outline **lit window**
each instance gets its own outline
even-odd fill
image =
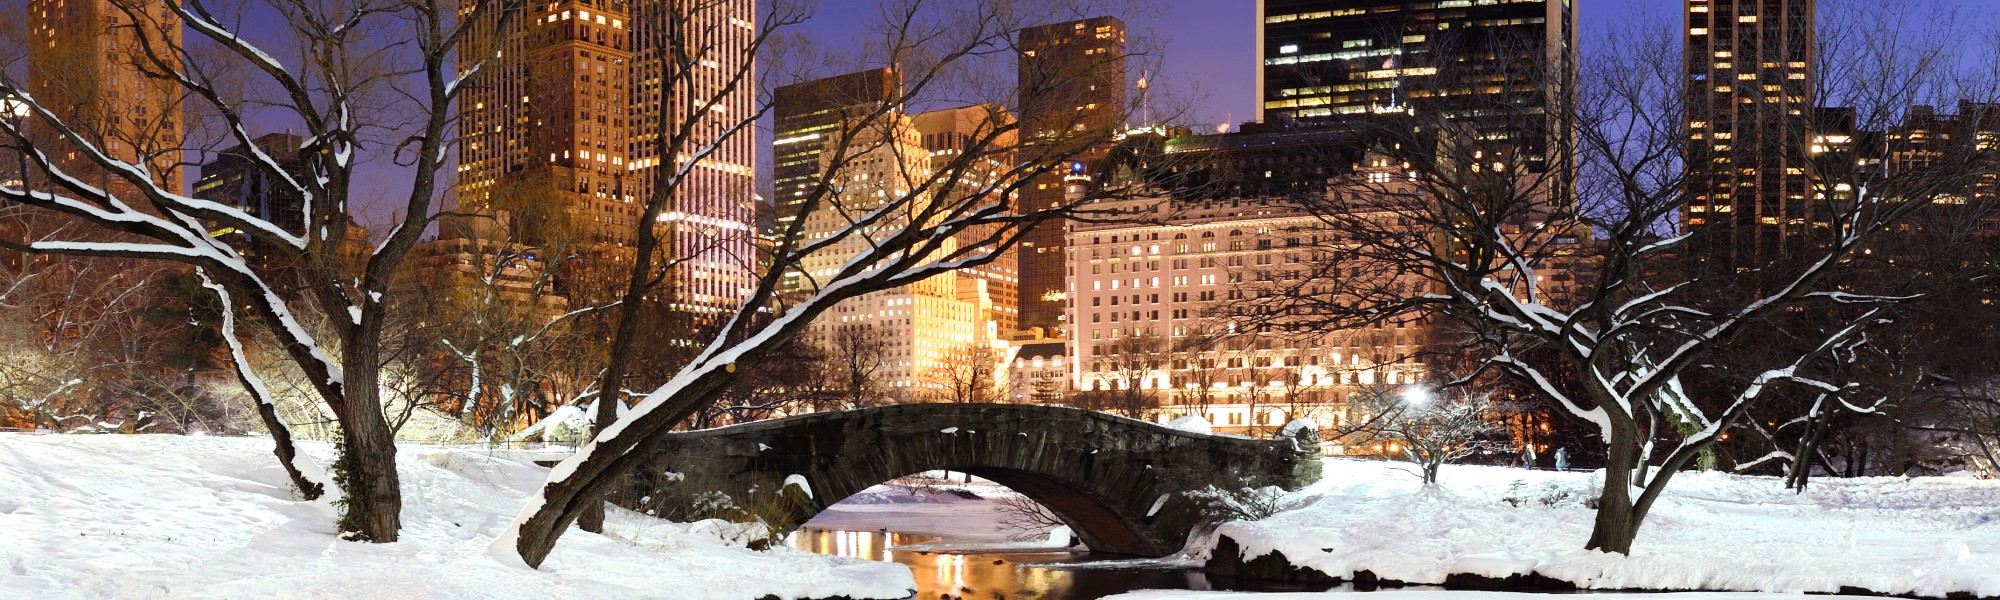
[[[1296,53],[1300,48],[1294,44],[1288,44],[1280,47],[1278,52],[1281,54],[1291,54]]]

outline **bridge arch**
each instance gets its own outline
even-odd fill
[[[685,511],[690,506],[716,506],[716,498],[759,515],[781,531],[793,530],[824,509],[873,485],[915,473],[938,470],[965,472],[1000,483],[1038,502],[1069,524],[1087,546],[1100,552],[1159,557],[1180,549],[1200,518],[1200,505],[1186,493],[1208,487],[1277,486],[1293,489],[1317,479],[1320,465],[1316,431],[1272,440],[1194,433],[1102,413],[1059,407],[992,404],[919,404],[807,415],[708,430],[669,434],[652,449],[653,455],[631,475],[626,493],[612,500],[635,510],[683,519],[712,516]],[[785,488],[802,477],[811,495]]]

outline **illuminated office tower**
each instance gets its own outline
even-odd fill
[[[574,0],[533,6],[530,14],[505,21],[506,32],[498,30],[498,18],[475,24],[458,59],[461,70],[479,66],[459,100],[459,151],[457,199],[460,208],[475,211],[510,202],[554,203],[579,228],[587,242],[608,246],[629,246],[633,241],[640,207],[629,183],[627,88],[632,54],[629,15],[622,0],[601,2]]]
[[[158,69],[153,55],[178,68],[174,50],[182,44],[181,23],[164,2],[150,2],[127,11],[108,0],[29,0],[29,93],[88,142],[120,161],[144,164],[154,176],[154,183],[177,193],[183,191],[180,168],[183,127],[182,89],[170,79],[149,77],[144,72]],[[45,140],[38,146],[49,150],[56,167],[100,187],[105,186],[127,202],[144,203],[136,189],[115,178],[58,140]]]
[[[1025,28],[1018,33],[1020,98],[1023,161],[1049,160],[1036,154],[1040,141],[1076,133],[1100,134],[1122,128],[1127,109],[1126,30],[1124,23],[1113,16]],[[1021,329],[1040,328],[1055,335],[1064,330],[1065,276],[1064,242],[1066,222],[1049,220],[1026,233],[1019,247],[1020,286],[1017,294]],[[1072,174],[1095,172],[1094,164],[1105,158],[1108,146],[1064,158],[1074,163],[1073,168],[1055,170],[1025,185],[1020,198],[1026,210],[1044,210],[1064,201]]]
[[[1748,269],[1761,260],[1777,256],[1788,240],[1811,230],[1804,212],[1810,194],[1806,144],[1814,103],[1814,0],[1686,0],[1685,33],[1687,148],[1687,202],[1682,222],[1687,232],[1700,234],[1695,247],[1702,259],[1737,269]]]

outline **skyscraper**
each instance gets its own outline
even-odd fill
[[[640,206],[629,184],[628,126],[634,125],[627,113],[631,58],[630,20],[623,1],[600,2],[572,0],[537,6],[538,11],[507,20],[505,32],[497,29],[498,18],[477,23],[458,58],[463,71],[484,60],[459,100],[460,146],[458,204],[464,210],[500,209],[523,212],[515,203],[553,203],[591,242],[615,246],[632,244]]]
[[[1015,146],[1017,137],[1008,132],[995,132],[1013,123],[1012,117],[1001,107],[989,105],[973,105],[924,113],[914,116],[914,124],[935,171],[955,160],[979,140],[991,139],[978,159],[985,164],[976,164],[967,169],[959,189],[942,191],[962,198],[974,194],[989,193],[1005,184],[998,180],[1011,169],[1013,157],[1001,151]],[[1020,280],[1018,247],[998,255],[991,263],[959,270],[959,277],[985,287],[985,292],[991,299],[991,314],[987,317],[997,328],[996,335],[1004,336],[1018,329],[1020,318],[1019,294]],[[969,228],[958,236],[960,247],[977,246],[987,250],[996,249],[987,240],[998,229],[998,225]]]
[[[1735,268],[1750,268],[1758,259],[1774,257],[1787,240],[1810,230],[1803,213],[1808,197],[1806,142],[1814,105],[1814,0],[1687,0],[1685,6],[1686,113],[1688,136],[1686,152],[1688,199],[1682,221],[1687,232],[1700,234],[1695,247],[1703,259]]]
[[[458,198],[461,208],[488,207],[500,202],[553,203],[599,247],[614,254],[633,244],[644,205],[662,175],[679,181],[656,225],[672,267],[663,290],[672,309],[712,315],[740,307],[754,281],[755,135],[729,127],[733,120],[756,112],[756,89],[750,47],[757,33],[753,2],[690,3],[685,0],[567,0],[538,5],[500,29],[497,18],[475,26],[460,54],[461,68],[488,59],[459,100],[461,141]],[[661,134],[689,133],[669,161],[660,157]],[[703,58],[686,70],[669,56],[676,45]],[[682,174],[676,170],[697,155],[703,157]]]
[[[639,199],[648,198],[663,175],[702,155],[680,178],[667,209],[659,216],[667,255],[675,258],[666,286],[671,308],[699,314],[720,314],[742,306],[756,282],[756,137],[750,129],[731,132],[733,123],[758,112],[758,94],[753,45],[758,36],[756,3],[752,0],[703,1],[677,0],[639,0],[633,3],[632,72],[629,89],[631,134],[629,138],[630,188]],[[674,158],[660,156],[658,135],[678,131],[691,133]],[[676,60],[694,60],[686,70]]]
[[[1053,160],[1039,152],[1048,140],[1078,132],[1107,132],[1122,127],[1127,108],[1126,35],[1124,22],[1111,16],[1025,28],[1018,33],[1022,149],[1024,161]],[[1020,326],[1058,332],[1064,329],[1065,278],[1064,223],[1051,220],[1026,233],[1018,249],[1021,280],[1019,292]],[[1072,168],[1049,172],[1025,186],[1020,199],[1026,210],[1044,210],[1064,201],[1068,174],[1094,172],[1094,164],[1104,158],[1107,147],[1064,158],[1075,163]]]
[[[992,299],[982,279],[967,271],[946,271],[916,282],[845,299],[814,320],[808,334],[814,343],[833,356],[873,355],[876,360],[885,359],[872,377],[895,389],[895,395],[908,399],[923,399],[950,389],[940,378],[969,361],[982,362],[986,373],[993,373],[999,361],[997,328],[990,321]],[[891,112],[855,135],[855,161],[822,171],[831,192],[817,209],[802,216],[804,239],[821,240],[852,228],[855,216],[910,197],[932,174],[922,134],[910,116]],[[874,246],[876,237],[899,234],[930,197],[916,196],[907,212],[899,211],[882,225],[849,233],[843,239],[803,258],[799,266],[809,275],[803,283],[810,291]],[[939,251],[952,253],[957,247],[948,242]]]
[[[149,77],[144,73],[165,67],[178,68],[178,58],[173,49],[182,44],[181,23],[162,1],[131,8],[138,18],[108,0],[32,0],[28,1],[30,94],[74,129],[77,135],[118,160],[145,165],[154,176],[154,183],[176,193],[183,191],[179,166],[183,136],[182,90],[170,79]],[[94,185],[105,186],[128,202],[143,202],[135,190],[54,139],[37,145],[50,150],[57,167]]]
[[[773,146],[774,179],[770,233],[775,239],[801,218],[804,204],[823,171],[822,153],[838,138],[842,124],[850,119],[873,112],[902,94],[901,80],[891,68],[877,68],[783,86],[776,89],[773,98],[774,139]],[[780,288],[790,294],[804,288],[799,273],[787,272]]]
[[[275,182],[272,175],[252,163],[247,147],[239,145],[218,154],[215,159],[200,166],[193,193],[195,197],[235,207],[297,235],[303,235],[305,228],[303,200],[292,187]],[[284,168],[293,177],[302,179],[307,171],[300,154],[311,154],[304,151],[302,137],[286,133],[260,136],[254,139],[258,148]]]
[[[800,207],[821,172],[820,156],[841,124],[850,117],[872,111],[901,95],[901,80],[890,68],[877,68],[779,87],[773,96],[774,140],[774,196],[771,200],[776,212],[774,230],[781,231],[799,217]]]
[[[1525,142],[1532,161],[1562,154],[1553,143],[1567,131],[1560,117],[1560,97],[1568,91],[1574,68],[1575,7],[1571,0],[1515,0],[1504,2],[1446,2],[1399,0],[1262,0],[1258,3],[1257,44],[1261,57],[1257,85],[1261,92],[1258,120],[1271,123],[1338,123],[1383,113],[1439,115],[1471,127],[1480,139]],[[1523,115],[1547,115],[1545,120],[1523,119]]]

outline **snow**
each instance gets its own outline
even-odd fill
[[[1072,529],[1066,525],[1053,528],[1050,532],[1046,542],[1051,547],[1069,547],[1075,544],[1074,533]]]
[[[814,494],[806,478],[801,474],[791,474],[786,477],[781,488],[798,487],[803,494],[808,498],[812,498]]]
[[[566,404],[559,407],[544,418],[517,433],[512,439],[516,441],[530,440],[539,437],[545,441],[553,438],[556,443],[579,439],[589,431],[593,413],[589,413],[573,404]]]
[[[1803,496],[1782,488],[1778,479],[1710,473],[1681,473],[1652,509],[1630,556],[1581,550],[1589,534],[1593,512],[1584,503],[1596,494],[1598,474],[1576,472],[1560,473],[1497,467],[1445,466],[1438,486],[1426,488],[1408,465],[1329,458],[1321,481],[1298,494],[1299,507],[1256,522],[1228,522],[1216,531],[1239,542],[1247,559],[1279,551],[1293,564],[1343,578],[1366,569],[1382,579],[1440,585],[1449,573],[1467,573],[1496,577],[1532,572],[1587,588],[1835,593],[1846,585],[1882,593],[1941,597],[1957,591],[1984,597],[2000,596],[2000,482],[1955,478],[1819,478]],[[1191,545],[1196,556],[1213,549],[1211,537]]]
[[[1318,432],[1319,428],[1318,424],[1311,418],[1296,418],[1288,422],[1281,428],[1280,433],[1281,437],[1293,438],[1297,437],[1301,432],[1308,431]]]
[[[1074,534],[1065,526],[1058,526],[1032,539],[1020,540],[1019,532],[1002,526],[1003,513],[997,500],[1018,493],[986,480],[976,478],[974,483],[912,487],[896,484],[879,484],[844,499],[815,516],[802,529],[860,532],[893,531],[898,534],[935,537],[935,541],[897,546],[893,550],[951,554],[1067,552],[1074,542]]]
[[[1173,419],[1165,425],[1171,429],[1207,435],[1213,433],[1212,424],[1202,416],[1189,415]]]
[[[843,499],[817,515],[803,526],[808,529],[855,531],[873,531],[888,526],[898,533],[940,537],[954,543],[988,544],[1009,541],[1012,533],[999,525],[1001,514],[999,503],[991,500],[1001,494],[1014,493],[996,485],[983,485],[915,488],[891,484],[880,484]],[[971,499],[960,494],[968,491],[979,497]]]
[[[909,569],[901,565],[823,556],[783,548],[759,552],[724,538],[754,533],[717,523],[676,524],[613,510],[607,537],[571,531],[538,572],[485,552],[488,541],[504,530],[533,488],[543,482],[545,469],[473,451],[404,445],[397,456],[404,493],[402,541],[388,545],[337,540],[330,505],[297,502],[270,449],[270,439],[167,436],[51,436],[0,433],[0,585],[0,598],[407,598],[411,599],[663,597],[732,600],[774,595],[784,598],[903,598],[916,588]],[[306,442],[300,449],[317,462],[331,460],[330,445]]]
[[[1196,591],[1139,591],[1104,597],[1104,600],[1324,600],[1331,596],[1327,592],[1259,593]],[[1368,592],[1370,600],[1549,600],[1550,594],[1495,592],[1390,589]],[[1668,594],[1648,593],[1603,593],[1590,595],[1592,600],[1774,600],[1771,594],[1735,592],[1689,592]],[[1828,595],[1814,596],[1814,600],[1834,600],[1871,597]]]

